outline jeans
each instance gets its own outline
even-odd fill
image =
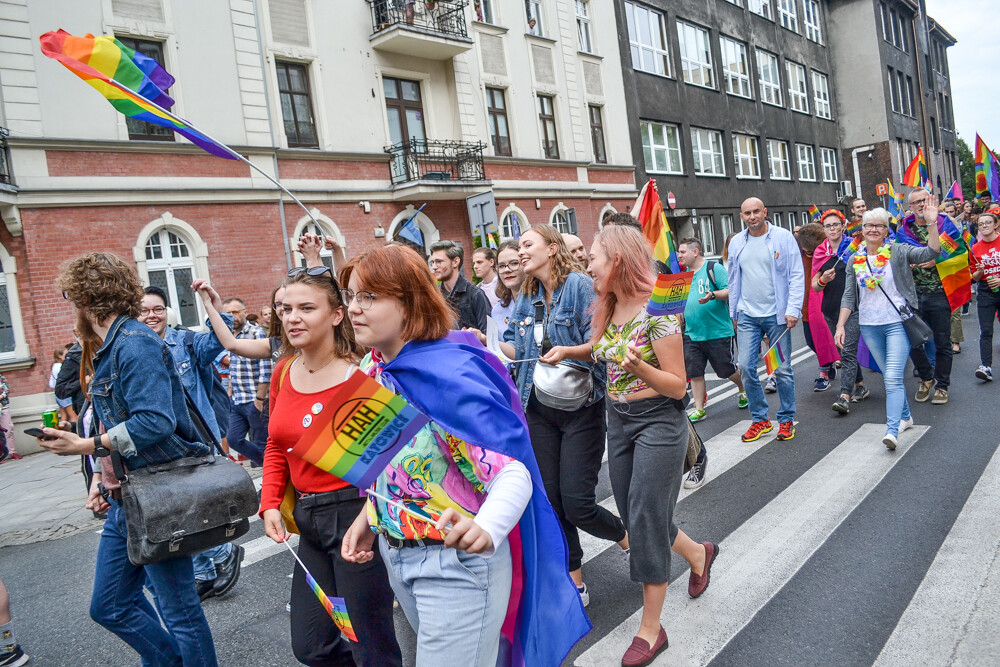
[[[384,538],[380,538],[381,549],[386,558],[390,582],[400,606],[417,635],[415,667],[441,667],[455,665],[474,667],[495,667],[497,660],[502,626],[506,615],[512,584],[512,563],[509,542],[504,540],[490,559],[439,545],[389,548]]]
[[[909,339],[901,322],[883,325],[860,325],[865,342],[882,371],[886,394],[886,419],[887,433],[898,435],[900,419],[909,420],[911,415],[903,381],[903,376],[910,347]]]
[[[947,390],[949,385],[953,358],[951,334],[951,308],[944,291],[918,295],[919,308],[918,312],[933,331],[936,361],[932,368],[929,358],[922,348],[914,348],[910,353],[910,357],[913,361],[919,376],[923,381],[935,379],[937,388]]]
[[[260,412],[255,408],[253,402],[231,406],[229,427],[226,435],[229,446],[259,465],[263,465],[263,459],[268,433],[268,414]],[[250,441],[245,440],[249,432]]]
[[[140,654],[144,666],[158,666],[174,665],[214,667],[217,663],[211,631],[197,595],[191,558],[187,556],[168,559],[151,565],[139,566],[132,564],[127,555],[127,533],[124,510],[112,499],[99,544],[94,585],[89,614],[94,621],[114,633]],[[147,576],[159,594],[159,616],[142,592]]]
[[[752,317],[740,312],[737,321],[737,342],[739,350],[739,366],[748,399],[753,422],[767,421],[769,408],[758,375],[758,368],[761,341],[766,334],[771,345],[780,339],[779,348],[785,359],[775,373],[780,404],[777,416],[778,423],[793,422],[795,414],[796,405],[793,370],[791,364],[792,347],[791,334],[781,335],[788,329],[784,323],[778,324],[775,317]]]
[[[223,544],[192,555],[192,559],[194,568],[196,581],[211,581],[217,578],[215,567],[216,563],[221,563],[230,557],[234,548],[231,542]]]
[[[860,335],[859,314],[854,310],[845,323],[845,338],[844,347],[840,352],[841,361],[840,378],[840,393],[849,397],[853,395],[855,385],[863,385],[863,379],[861,369],[857,359],[858,346]],[[833,318],[825,318],[831,332],[835,334],[837,320]]]
[[[977,311],[980,328],[980,336],[979,341],[981,364],[988,367],[992,367],[993,351],[992,343],[995,319],[1000,311],[1000,293],[994,292],[987,286],[981,286],[977,293]]]

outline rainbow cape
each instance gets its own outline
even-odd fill
[[[511,597],[502,638],[510,643],[510,664],[514,666],[555,667],[561,664],[570,650],[592,627],[575,586],[567,571],[568,549],[559,522],[547,498],[532,448],[519,395],[502,363],[469,332],[453,331],[445,339],[425,342],[411,341],[404,346],[396,358],[386,364],[381,377],[391,383],[409,402],[455,437],[474,445],[509,456],[523,463],[530,473],[533,485],[532,496],[516,528],[509,536],[513,569]]]
[[[676,255],[676,250],[669,225],[666,218],[654,179],[650,178],[640,191],[638,196],[631,210],[641,225],[643,235],[650,247],[654,259],[664,263],[668,265],[672,273],[681,273],[681,267]]]
[[[921,147],[918,146],[917,154],[913,159],[905,171],[902,180],[903,184],[912,187],[928,187],[930,183],[927,167]]]
[[[820,215],[820,211],[817,206],[814,204],[810,206],[808,211],[812,220],[815,221],[818,216]]]
[[[692,283],[694,272],[688,271],[682,273],[658,274],[656,282],[651,294],[646,310],[651,316],[661,316],[682,313],[686,306]]]
[[[998,174],[998,163],[992,152],[977,133],[975,143],[974,155],[975,165],[975,185],[977,197],[988,192],[993,200],[1000,200],[1000,174]]]
[[[203,134],[186,121],[167,111],[175,102],[165,91],[174,83],[174,78],[152,59],[127,47],[112,36],[92,36],[77,37],[61,30],[47,32],[39,38],[42,54],[58,61],[102,94],[116,110],[129,117],[174,130],[212,155],[229,159],[240,159],[231,149]]]
[[[953,184],[946,195],[945,200],[950,199],[956,199],[964,203],[964,195],[962,191],[961,186],[958,180],[954,180]]]
[[[949,246],[954,246],[955,250],[948,252],[942,242],[942,251],[936,261],[936,267],[950,306],[953,311],[971,300],[971,274],[969,268],[969,248],[961,232],[946,214],[939,213],[937,223],[939,235],[946,235],[950,239]],[[915,214],[909,214],[901,221],[896,234],[896,242],[922,247],[927,245],[918,241],[914,231],[915,221]],[[960,243],[957,239],[963,239]]]

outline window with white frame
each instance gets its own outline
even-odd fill
[[[901,13],[898,16],[899,49],[907,53],[909,52],[908,42],[909,28],[909,22],[906,16]]]
[[[334,239],[343,247],[345,240],[341,232],[332,219],[323,214],[316,208],[311,210],[312,218],[307,216],[299,220],[292,237],[293,241],[299,239],[305,234],[315,234],[321,238],[330,237]],[[327,267],[333,268],[333,252],[324,246],[320,251],[320,261]],[[295,260],[298,266],[306,267],[306,259],[300,253],[296,253]]]
[[[830,97],[829,82],[826,75],[814,70],[812,73],[812,80],[814,100],[815,115],[820,118],[828,119],[832,119],[832,110]]]
[[[750,80],[750,71],[746,46],[741,42],[725,37],[720,37],[720,46],[726,89],[729,94],[752,99],[752,88]]]
[[[680,52],[683,78],[686,83],[711,88],[715,88],[714,71],[708,30],[678,20],[677,24],[678,36],[678,48]]]
[[[742,0],[725,0],[729,3],[739,7],[742,7]]]
[[[23,330],[23,322],[19,305],[19,298],[16,281],[16,260],[6,252],[6,248],[0,245],[0,359],[11,360],[28,356],[27,347]]]
[[[770,170],[770,176],[772,180],[790,180],[790,163],[787,142],[770,138],[767,142],[767,148]]]
[[[772,221],[776,226],[784,228],[783,214],[780,212],[775,212],[772,217]]]
[[[572,231],[569,219],[568,209],[562,205],[558,205],[552,214],[550,224],[557,229],[556,230],[562,234],[567,234],[572,233]]]
[[[887,71],[890,94],[891,108],[893,112],[900,112],[900,105],[897,81],[895,74],[895,70],[891,67],[887,67]]]
[[[671,76],[671,71],[664,16],[660,13],[632,2],[624,3],[633,69],[663,76]]]
[[[797,153],[798,173],[799,180],[804,181],[816,181],[814,150],[811,145],[797,144],[796,149]]]
[[[796,0],[776,0],[777,12],[780,25],[794,32],[798,32],[796,5]]]
[[[542,4],[541,0],[526,0],[526,12],[528,23],[528,30],[529,34],[537,36],[545,36],[543,19]],[[530,25],[532,21],[536,22],[534,26]]]
[[[640,127],[645,163],[647,172],[679,174],[683,173],[679,136],[679,129],[677,125],[646,121],[640,121]]]
[[[804,22],[806,38],[822,45],[822,33],[820,20],[820,6],[818,0],[804,0]]]
[[[801,223],[803,226],[810,223],[811,222],[811,218],[808,212],[806,211],[802,211],[801,214]]]
[[[890,40],[888,14],[888,10],[885,2],[880,2],[880,7],[881,29],[884,41],[889,42]]]
[[[499,228],[501,239],[516,239],[521,235],[522,229],[526,230],[530,226],[527,220],[520,211],[513,209],[508,209],[502,216],[500,221]]]
[[[697,222],[698,236],[702,243],[703,247],[703,254],[706,256],[716,254],[716,247],[714,229],[714,219],[712,215],[703,215],[697,217]]]
[[[756,137],[740,134],[733,134],[734,156],[734,165],[737,178],[750,178],[757,179],[761,178],[758,141]]]
[[[179,232],[167,229],[162,229],[151,234],[145,245],[145,259],[149,285],[161,288],[167,294],[167,305],[176,311],[179,324],[189,328],[200,326],[198,298],[190,286],[195,278],[193,257],[187,240],[181,236]]]
[[[587,53],[593,53],[593,49],[589,13],[589,0],[575,0],[575,8],[579,47],[580,51]]]
[[[725,176],[725,170],[723,156],[723,135],[718,131],[691,127],[691,136],[694,170],[697,175],[708,176]]]
[[[777,55],[758,49],[756,51],[761,101],[778,106],[782,106],[782,101],[780,73]]]
[[[838,175],[837,158],[835,149],[831,148],[820,147],[820,154],[822,169],[822,177],[824,182],[830,183],[834,183],[838,181]]]
[[[732,214],[722,214],[720,217],[722,232],[723,243],[734,231],[734,219]]]
[[[474,3],[475,15],[476,13],[475,20],[481,22],[491,24],[496,24],[496,19],[493,10],[493,0],[478,0]]]
[[[773,20],[770,6],[770,0],[748,0],[748,6],[750,11],[763,17],[770,20]]]
[[[791,61],[786,60],[786,74],[788,81],[789,107],[794,111],[809,114],[809,109],[807,80],[805,67]]]

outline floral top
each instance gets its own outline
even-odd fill
[[[432,420],[418,432],[409,443],[399,450],[375,482],[374,490],[381,495],[403,504],[419,513],[428,513],[435,521],[446,508],[451,507],[464,516],[475,517],[486,498],[486,486],[512,458],[469,444],[450,435]],[[444,539],[444,535],[429,522],[422,521],[377,498],[371,497],[366,506],[369,523],[373,530],[397,539]],[[376,351],[372,351],[360,363],[361,370],[381,383],[381,372],[385,364]]]
[[[644,307],[632,320],[619,327],[612,322],[608,326],[599,340],[594,344],[592,353],[595,360],[607,362],[607,392],[619,395],[633,394],[647,388],[645,382],[624,370],[619,364],[625,357],[627,346],[630,342],[639,350],[642,360],[658,368],[659,364],[652,345],[654,340],[683,332],[678,319],[675,315],[651,316]]]

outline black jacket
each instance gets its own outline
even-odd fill
[[[80,382],[80,371],[82,348],[79,343],[75,343],[68,351],[56,379],[55,394],[57,398],[64,399],[70,398],[74,409],[79,415],[85,399],[85,393]]]
[[[481,289],[470,282],[460,273],[454,289],[450,295],[442,284],[442,292],[449,304],[455,311],[458,318],[457,329],[474,328],[485,333],[487,326],[487,318],[492,310],[488,299]]]

